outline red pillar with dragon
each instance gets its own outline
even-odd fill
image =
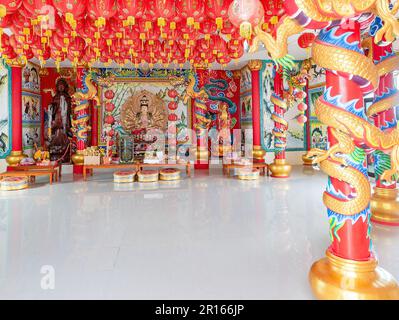
[[[315,297],[322,299],[399,299],[399,288],[397,282],[389,273],[379,267],[372,245],[370,236],[371,226],[371,188],[367,170],[367,153],[377,150],[390,155],[391,165],[381,176],[381,180],[389,184],[393,183],[399,168],[399,132],[397,128],[390,131],[384,131],[369,123],[364,106],[364,98],[367,93],[377,90],[381,73],[372,60],[366,56],[361,46],[361,33],[369,27],[377,14],[381,19],[383,24],[373,40],[378,44],[383,39],[387,42],[392,42],[399,33],[399,22],[394,18],[399,9],[399,2],[390,7],[389,0],[370,0],[366,6],[363,0],[335,1],[333,6],[328,2],[317,4],[311,0],[289,0],[284,2],[286,15],[282,17],[274,34],[263,31],[260,25],[254,27],[255,37],[250,51],[255,52],[262,41],[275,63],[288,67],[292,62],[288,52],[288,38],[307,29],[318,30],[319,34],[312,46],[312,57],[317,65],[325,69],[327,74],[325,94],[316,102],[316,114],[320,121],[328,126],[330,147],[329,151],[319,150],[311,150],[308,155],[328,176],[328,185],[323,197],[328,213],[331,243],[327,251],[327,257],[313,264],[309,277]]]

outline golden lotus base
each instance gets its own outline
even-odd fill
[[[302,159],[304,166],[313,166],[313,159],[307,157],[307,154],[306,154],[302,156]]]
[[[395,226],[399,226],[399,204],[398,189],[389,189],[379,188],[375,187],[373,195],[371,201],[372,221],[376,223]]]
[[[377,260],[363,261],[356,261],[339,258],[328,251],[327,257],[315,263],[312,267],[309,276],[310,283],[314,294],[317,299],[324,300],[392,300],[399,299],[399,288],[395,279],[386,271],[378,266]]]
[[[72,156],[72,161],[74,164],[75,165],[79,166],[79,165],[83,166],[84,164],[84,156],[83,151],[80,151],[78,150],[75,155],[74,153]]]
[[[256,161],[261,162],[263,162],[266,154],[265,150],[260,146],[254,146],[253,149],[253,157]]]
[[[15,166],[19,165],[19,163],[24,159],[28,157],[21,151],[12,151],[8,157],[6,159],[7,164],[10,166]]]
[[[282,160],[276,159],[274,163],[269,166],[269,170],[272,172],[271,177],[276,178],[288,178],[290,175],[292,170],[292,166],[288,164],[286,160]]]

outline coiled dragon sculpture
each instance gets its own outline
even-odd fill
[[[262,42],[276,63],[288,68],[293,66],[292,56],[288,55],[287,42],[288,38],[307,29],[320,31],[312,47],[312,57],[315,63],[338,77],[344,78],[353,90],[361,90],[359,97],[376,89],[381,75],[391,72],[399,67],[399,57],[390,55],[376,65],[370,56],[366,56],[360,42],[345,25],[358,24],[361,30],[366,30],[377,16],[383,22],[373,38],[375,42],[392,42],[399,33],[399,23],[395,17],[399,9],[399,1],[392,5],[389,0],[286,0],[284,4],[286,14],[280,21],[273,35],[261,30],[261,26],[255,28],[255,37],[250,51],[254,53]],[[391,156],[391,168],[383,173],[382,179],[388,183],[395,179],[399,168],[399,132],[397,128],[390,131],[383,131],[367,121],[367,116],[372,116],[391,107],[397,97],[395,93],[376,101],[368,110],[366,115],[363,105],[363,99],[349,100],[327,84],[327,91],[316,103],[316,114],[320,121],[328,126],[336,142],[328,151],[320,150],[311,150],[308,155],[333,179],[344,182],[352,188],[350,195],[344,195],[332,187],[331,180],[324,196],[324,202],[328,209],[331,227],[331,237],[339,238],[336,232],[348,218],[354,222],[361,216],[365,219],[369,218],[369,209],[371,194],[371,189],[365,164],[366,153],[377,149]]]
[[[97,94],[97,88],[94,83],[96,76],[95,72],[90,72],[85,74],[83,78],[83,88],[78,91],[72,96],[72,100],[75,106],[73,110],[74,114],[74,119],[72,119],[72,130],[76,137],[78,142],[86,144],[89,131],[90,133],[91,127],[89,126],[90,120],[89,115],[90,101],[94,101],[97,107],[100,103],[99,98]]]

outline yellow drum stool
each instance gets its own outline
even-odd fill
[[[260,170],[258,169],[240,169],[238,172],[238,179],[241,180],[259,180],[260,176]]]
[[[119,171],[114,173],[114,183],[120,184],[125,183],[133,183],[135,179],[136,173],[136,171]]]
[[[181,174],[180,170],[172,168],[168,168],[160,171],[160,180],[167,181],[174,181],[179,180],[181,179],[180,172]]]
[[[28,187],[28,179],[24,177],[7,177],[0,181],[0,189],[4,191],[13,191],[27,189]]]
[[[158,171],[150,170],[143,170],[138,172],[138,181],[141,182],[157,182],[159,179],[159,173]]]

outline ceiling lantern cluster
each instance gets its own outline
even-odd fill
[[[120,0],[0,0],[0,51],[3,59],[8,60],[18,59],[27,60],[37,57],[43,65],[50,59],[54,60],[58,67],[62,61],[69,60],[74,65],[92,65],[98,61],[108,65],[114,62],[121,66],[147,64],[151,67],[157,64],[163,66],[182,65],[189,61],[193,66],[207,66],[215,62],[224,65],[244,55],[243,45],[244,39],[251,40],[251,27],[264,21],[267,25],[264,5],[257,0]],[[10,29],[11,33],[5,33],[3,29]]]

